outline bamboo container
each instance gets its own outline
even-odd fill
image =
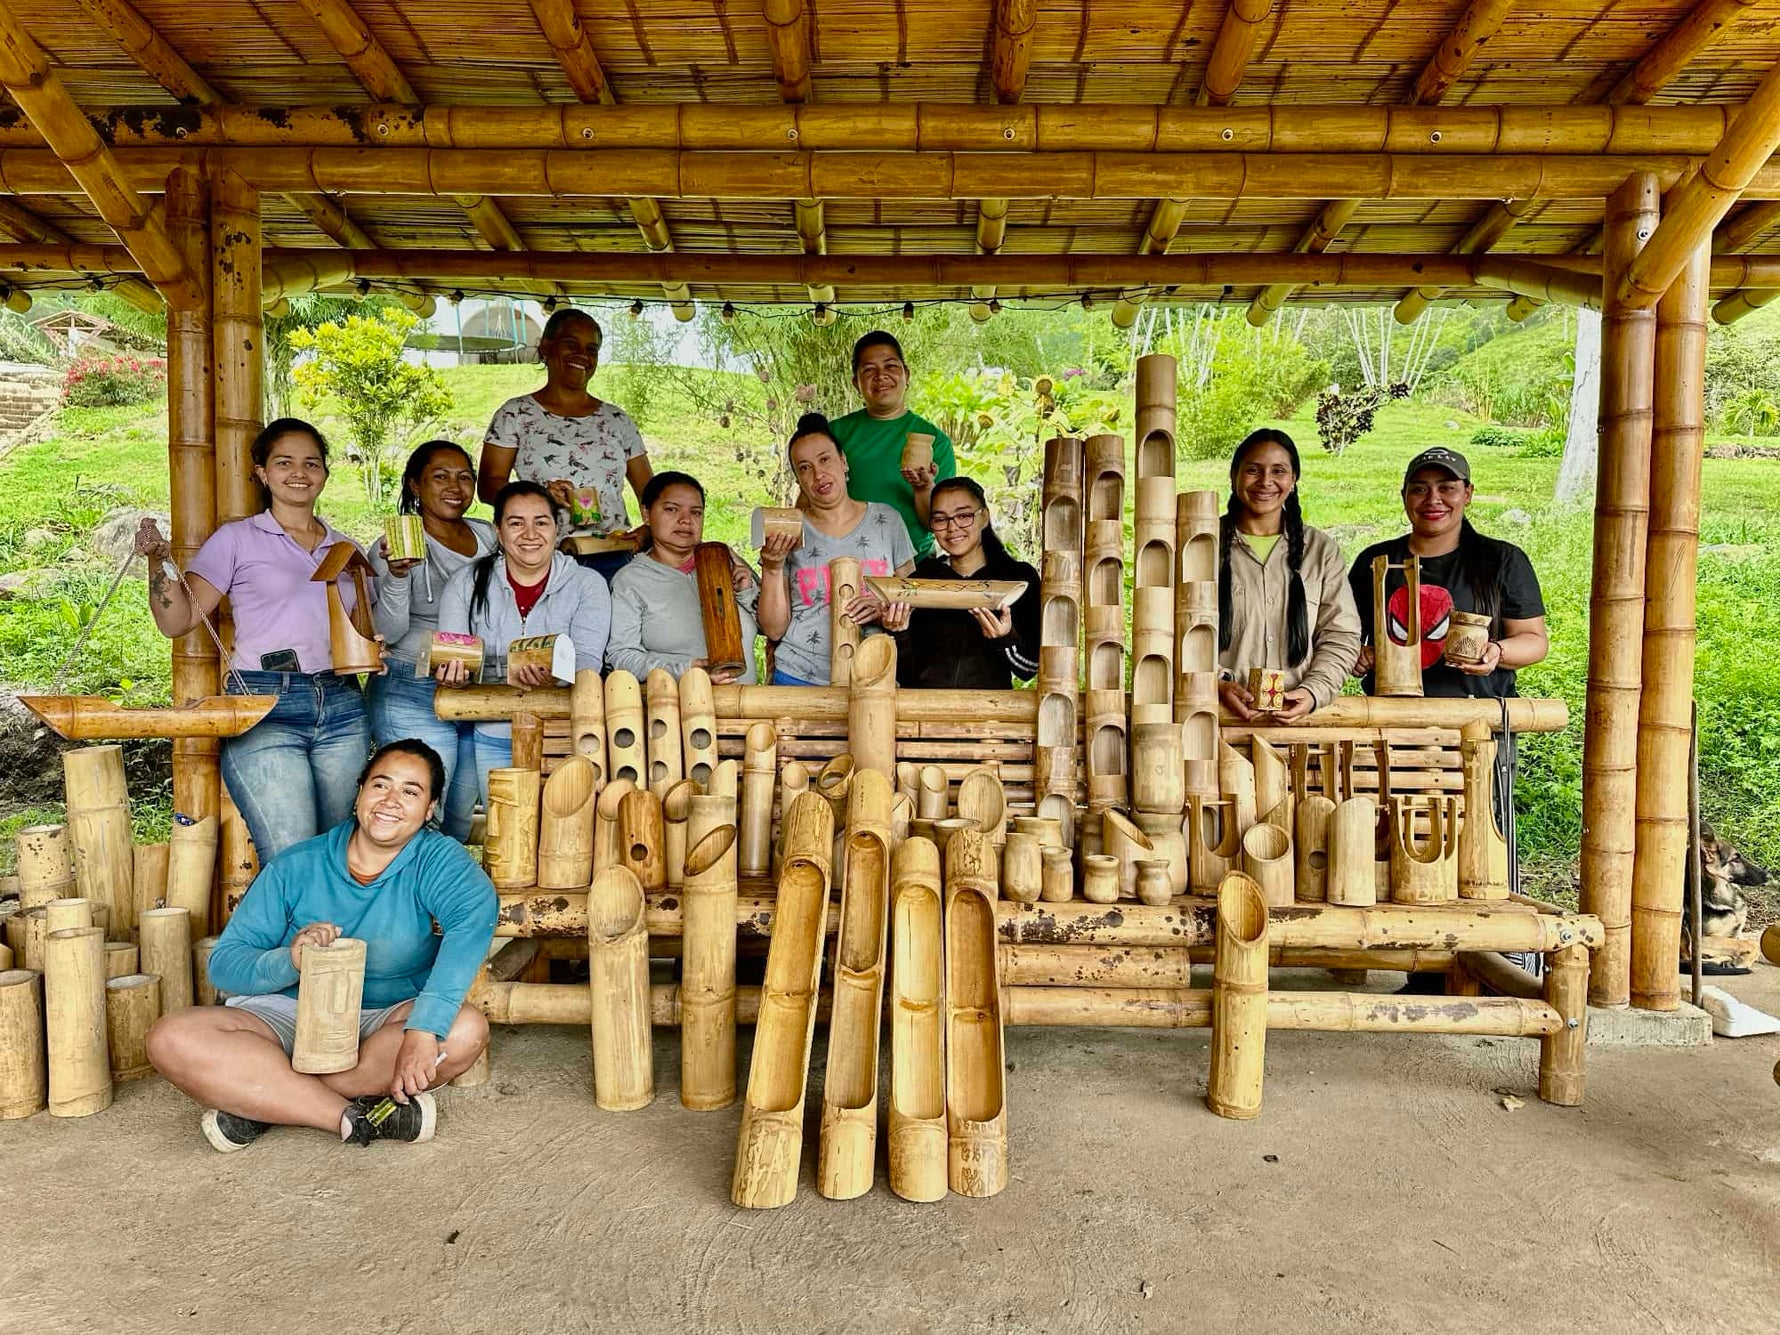
[[[1540,1038],[1539,1093],[1542,1100],[1561,1106],[1581,1106],[1585,1087],[1585,1055],[1587,1038],[1589,962],[1587,949],[1581,945],[1570,945],[1554,952],[1547,963],[1544,986],[1544,1002],[1557,1011],[1564,1027]]]
[[[1164,814],[1139,811],[1132,814],[1132,821],[1149,840],[1152,848],[1152,857],[1167,863],[1172,895],[1186,894],[1190,883],[1190,865],[1188,843],[1184,830],[1184,819],[1178,814]]]
[[[218,990],[211,981],[209,974],[209,962],[211,953],[220,937],[206,936],[193,943],[194,1003],[200,1006],[216,1005],[219,1001]]]
[[[63,753],[69,831],[73,850],[76,882],[80,896],[111,907],[111,923],[120,930],[134,923],[133,862],[130,815],[121,746],[114,745],[76,747]]]
[[[1424,629],[1421,625],[1419,559],[1412,555],[1406,556],[1400,565],[1382,553],[1372,563],[1374,602],[1373,632],[1374,664],[1374,693],[1379,696],[1398,697],[1420,697],[1423,693],[1421,674],[1421,646]],[[1387,587],[1388,575],[1393,568],[1402,570],[1405,582],[1408,614],[1405,623],[1405,641],[1400,643],[1391,635]]]
[[[588,932],[592,1054],[596,1106],[609,1111],[627,1111],[647,1106],[654,1098],[650,1020],[648,942],[644,919],[644,889],[629,867],[608,867],[596,873],[588,891]],[[640,791],[629,796],[653,799],[653,795]]]
[[[992,845],[1000,846],[1006,839],[1007,811],[1005,789],[998,774],[986,766],[977,766],[966,773],[959,782],[955,805],[956,815],[974,821]]]
[[[1005,1063],[997,954],[995,859],[992,846],[982,832],[966,831],[954,836],[945,853],[946,1097],[948,1128],[948,1180],[951,1190],[965,1196],[984,1197],[998,1194],[1007,1184],[1006,1110],[1004,1084]]]
[[[605,684],[596,668],[578,669],[570,695],[570,745],[572,753],[584,757],[593,768],[595,793],[604,787],[608,773],[608,758],[605,719]]]
[[[63,825],[38,825],[23,828],[15,838],[16,861],[21,911],[46,905],[52,899],[71,897],[76,893],[72,840],[68,828]]]
[[[170,834],[165,906],[186,908],[190,914],[194,931],[207,932],[209,927],[212,887],[217,872],[218,818],[213,815],[204,817],[189,826],[174,821]]]
[[[50,933],[45,945],[44,1002],[48,1075],[48,1108],[53,1117],[82,1117],[102,1111],[112,1103],[112,1087],[106,1042],[103,934],[96,926]]]
[[[609,753],[608,782],[626,778],[639,785],[646,784],[645,732],[641,688],[635,676],[622,670],[614,670],[606,676],[604,707]]]
[[[1242,832],[1238,830],[1231,801],[1227,799],[1212,799],[1196,793],[1189,795],[1186,830],[1188,843],[1189,883],[1194,891],[1202,893],[1215,892],[1217,886],[1240,857]]]
[[[148,1076],[153,1069],[148,1057],[146,1044],[148,1032],[160,1016],[159,980],[153,974],[132,973],[108,978],[105,987],[105,1016],[111,1080],[115,1083],[125,1083]]]
[[[1136,865],[1138,860],[1152,857],[1155,851],[1153,842],[1128,818],[1118,811],[1108,809],[1102,816],[1103,846],[1105,855],[1114,857],[1118,861],[1119,895],[1122,899],[1135,899]]]
[[[1294,901],[1292,848],[1289,835],[1278,825],[1263,822],[1252,827],[1243,838],[1243,872],[1258,886],[1267,907],[1289,907]]]
[[[767,873],[771,866],[773,805],[777,758],[777,739],[774,724],[763,721],[750,726],[745,740],[741,784],[738,856],[740,875],[759,876]]]
[[[592,873],[595,809],[597,799],[594,766],[584,757],[572,754],[559,764],[542,788],[537,858],[536,885],[541,889],[580,889],[588,884]]]
[[[1496,743],[1488,724],[1477,723],[1465,725],[1460,746],[1464,779],[1463,816],[1458,845],[1458,893],[1461,898],[1479,900],[1502,900],[1508,898],[1508,851],[1494,811],[1493,783]]]
[[[415,675],[432,676],[438,667],[450,663],[463,663],[471,681],[480,682],[483,678],[486,656],[486,646],[480,637],[463,633],[434,631],[416,657]]]
[[[307,943],[302,947],[295,1038],[291,1059],[292,1069],[305,1074],[329,1074],[352,1070],[358,1063],[361,1010],[367,948],[365,941],[343,936],[326,946]]]
[[[1144,859],[1137,862],[1136,897],[1144,904],[1158,906],[1167,904],[1172,897],[1172,875],[1169,861],[1165,859]]]
[[[937,820],[945,818],[949,813],[949,786],[944,770],[936,765],[928,765],[921,768],[919,776],[920,787],[917,798],[917,817],[926,820]]]
[[[1251,754],[1254,773],[1256,808],[1260,819],[1276,821],[1289,835],[1293,828],[1293,795],[1284,758],[1274,746],[1264,738],[1256,737],[1251,740]]]
[[[71,930],[95,926],[93,903],[89,900],[80,896],[53,900],[45,906],[46,914],[46,933],[52,933],[64,930]]]
[[[928,1203],[943,1198],[947,1190],[947,1150],[944,993],[944,922],[938,850],[926,839],[910,839],[897,847],[893,859],[894,915],[891,1020],[892,1073],[888,1117],[890,1187],[899,1198]]]
[[[850,795],[855,775],[854,759],[848,754],[843,753],[830,759],[813,778],[810,788],[831,805],[834,829],[844,829],[848,813]]]
[[[1295,898],[1301,901],[1317,902],[1326,901],[1329,876],[1331,839],[1336,804],[1321,793],[1311,793],[1298,802],[1296,813],[1295,862]]]
[[[848,750],[860,771],[873,770],[892,780],[896,765],[896,688],[897,652],[895,639],[888,635],[876,635],[865,640],[855,651],[849,687]]]
[[[739,671],[745,667],[750,656],[750,647],[743,639],[739,609],[735,600],[733,565],[729,548],[723,543],[705,542],[697,545],[694,552],[694,565],[707,663],[710,671]],[[682,699],[682,713],[686,713],[686,702]]]
[[[750,516],[750,544],[757,549],[763,547],[767,540],[782,533],[801,541],[804,520],[801,512],[793,507],[755,507]]]
[[[27,910],[14,916],[21,924],[19,928],[20,940],[14,951],[17,961],[26,969],[42,973],[45,961],[45,945],[48,933],[47,920],[47,905]]]
[[[120,934],[134,928],[135,915],[143,909],[162,906],[167,896],[170,871],[170,845],[166,843],[138,844],[133,847],[132,902],[130,921],[126,924],[114,924],[114,930]]]
[[[1455,610],[1450,614],[1451,620],[1443,648],[1443,658],[1448,664],[1459,665],[1475,664],[1480,662],[1489,642],[1492,619],[1486,615]]]
[[[382,519],[388,560],[423,560],[428,549],[423,516],[417,513],[399,513]]]
[[[501,889],[532,885],[536,882],[539,839],[540,775],[536,769],[496,768],[488,773],[487,822],[484,847],[485,868],[494,885]]]
[[[679,706],[685,775],[702,789],[709,785],[718,761],[715,719],[711,696],[711,682],[708,672],[703,667],[689,667],[679,679]]]
[[[1042,869],[1041,901],[1047,903],[1069,902],[1074,896],[1074,872],[1072,851],[1067,847],[1045,846],[1041,848]]]
[[[966,817],[949,817],[932,823],[933,829],[931,837],[943,855],[951,838],[958,833],[965,831],[981,832],[976,821]]]
[[[1179,816],[1184,809],[1186,797],[1181,726],[1170,721],[1132,725],[1131,801],[1137,811]]]
[[[105,976],[108,980],[137,973],[139,969],[139,954],[137,945],[124,942],[107,941],[105,948]]]
[[[861,567],[858,558],[838,557],[828,563],[830,631],[830,685],[844,687],[850,685],[854,657],[860,645],[862,628],[845,614],[845,609],[862,591]]]
[[[889,912],[891,782],[885,774],[869,767],[856,773],[845,840],[845,861],[817,1165],[818,1191],[829,1199],[851,1199],[869,1191],[873,1182],[876,1141],[879,1050]],[[866,666],[863,656],[855,664],[855,689]]]
[[[694,796],[690,803],[684,898],[681,991],[681,1101],[693,1110],[715,1110],[733,1104],[736,1090],[735,999],[737,860],[734,804],[726,798]]]
[[[1118,902],[1120,895],[1120,867],[1118,857],[1106,854],[1087,854],[1083,856],[1082,896],[1086,901],[1097,904],[1112,904]]]
[[[712,770],[710,781],[706,787],[706,795],[723,797],[733,801],[739,800],[741,770],[739,761],[733,758],[727,758],[718,761]]]
[[[1457,900],[1457,810],[1454,798],[1434,796],[1423,799],[1401,796],[1393,799],[1389,869],[1391,902],[1402,904],[1436,904]],[[1425,813],[1429,832],[1425,840],[1417,835],[1418,813]]]
[[[593,871],[619,864],[618,820],[620,807],[626,796],[638,789],[636,783],[627,778],[612,780],[602,791],[596,803],[595,820]]]
[[[1268,910],[1260,887],[1246,875],[1231,873],[1219,888],[1213,981],[1211,1063],[1206,1102],[1211,1111],[1225,1118],[1248,1119],[1260,1113],[1267,1023],[1267,958]]]
[[[692,797],[699,795],[699,785],[691,779],[684,779],[670,788],[661,803],[663,819],[663,857],[667,888],[677,891],[683,887],[685,862],[688,846],[688,822]],[[722,799],[733,804],[733,799]]]
[[[644,684],[647,727],[648,790],[659,799],[665,795],[666,790],[684,777],[684,758],[678,683],[672,675],[659,667],[650,671]]]
[[[919,787],[920,766],[910,761],[899,761],[895,768],[896,793],[899,798],[906,798],[912,811],[916,803]]]
[[[1376,903],[1376,883],[1373,865],[1379,808],[1370,796],[1353,796],[1335,805],[1329,828],[1328,842],[1329,856],[1325,898],[1330,905],[1367,906]]]
[[[39,973],[21,967],[0,971],[0,1120],[15,1120],[31,1116],[47,1105],[47,1080],[45,1056],[45,1021]]]
[[[833,829],[831,808],[817,795],[806,793],[797,798],[785,816],[784,860],[779,880],[776,911],[738,1140],[731,1201],[741,1208],[770,1208],[789,1203],[795,1197],[801,1152],[808,1065],[814,1036],[828,900]]]
[[[1058,436],[1046,441],[1042,490],[1041,525],[1042,534],[1040,644],[1036,691],[1038,695],[1034,783],[1042,809],[1072,823],[1078,775],[1077,733],[1080,710],[1081,639],[1083,583],[1083,454],[1080,440]]]
[[[616,844],[618,864],[632,873],[647,893],[654,893],[665,889],[666,877],[662,801],[651,790],[635,789],[624,794],[618,806]]]
[[[223,784],[219,824],[218,854],[220,869],[218,878],[221,894],[220,913],[212,911],[211,927],[219,932],[224,928],[235,907],[245,896],[259,870],[259,861],[244,819]],[[167,1009],[163,992],[163,1012]]]
[[[1219,753],[1219,770],[1221,790],[1230,801],[1232,814],[1238,836],[1243,836],[1259,819],[1259,806],[1255,768],[1253,763],[1227,742],[1222,742]]]
[[[189,912],[178,908],[164,908],[145,912],[138,922],[139,967],[142,972],[158,975],[161,980],[160,1001],[162,1014],[170,1014],[193,1005],[192,958]]]
[[[1001,888],[1007,898],[1024,903],[1039,902],[1043,885],[1043,865],[1039,835],[1015,832],[1008,835],[1002,851],[1001,864]]]
[[[782,858],[787,825],[785,817],[798,797],[809,791],[810,777],[807,767],[799,760],[787,760],[780,771],[779,820],[780,825],[776,847],[775,869]]]

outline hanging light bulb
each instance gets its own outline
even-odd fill
[[[369,280],[361,278],[357,280],[354,286],[355,290],[359,297],[363,298],[369,295],[371,291],[371,284]]]
[[[1085,311],[1091,311],[1094,307],[1094,300],[1091,292],[1083,292],[1080,298],[1080,306]]]
[[[903,321],[913,321],[915,314],[915,310],[912,301],[904,301],[901,312]]]
[[[1000,314],[1003,308],[1001,302],[997,299],[992,299],[988,304],[988,310],[992,315],[996,315]]]
[[[720,317],[723,323],[727,324],[733,322],[736,315],[736,311],[732,302],[725,301],[722,306],[720,312]]]
[[[447,299],[450,304],[454,307],[460,305],[465,298],[464,292],[460,289],[456,289],[449,293]]]
[[[634,320],[640,318],[644,311],[644,306],[640,299],[632,301],[628,309],[629,316]]]
[[[542,303],[542,309],[547,313],[553,313],[557,308],[559,303],[557,299],[553,294],[545,298]]]

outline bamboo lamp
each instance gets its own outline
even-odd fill
[[[584,757],[593,768],[595,793],[604,787],[608,771],[608,758],[605,719],[605,684],[596,668],[577,670],[570,697],[570,745],[572,753]]]
[[[1293,873],[1294,869],[1290,836],[1278,825],[1262,821],[1251,828],[1243,838],[1243,871],[1260,889],[1267,907],[1289,907],[1294,901]]]
[[[1422,799],[1400,796],[1393,799],[1389,867],[1390,901],[1401,904],[1443,904],[1457,898],[1457,820],[1455,799],[1435,795]],[[1428,835],[1424,840],[1416,833],[1421,816],[1425,814]]]
[[[131,907],[127,922],[112,924],[112,933],[120,936],[134,929],[137,914],[143,909],[162,906],[167,896],[170,872],[170,843],[165,843],[138,844],[133,847],[132,896]]]
[[[1331,837],[1335,803],[1321,793],[1311,793],[1298,803],[1296,814],[1295,861],[1295,897],[1300,901],[1319,902],[1327,899]]]
[[[1267,1023],[1268,910],[1260,887],[1246,875],[1232,872],[1219,887],[1213,982],[1212,1040],[1207,1105],[1218,1116],[1236,1119],[1253,1118],[1260,1113]]]
[[[1006,839],[1007,804],[1004,786],[998,774],[990,767],[979,765],[967,772],[960,781],[955,802],[956,815],[972,820],[993,845],[1000,845]]]
[[[711,679],[705,668],[694,666],[682,673],[678,683],[679,707],[685,776],[703,788],[709,785],[714,768],[718,762],[716,723],[711,691]]]
[[[485,869],[498,890],[532,885],[536,882],[540,807],[540,775],[536,769],[498,768],[489,771],[487,813],[484,852]]]
[[[820,796],[806,792],[793,802],[784,819],[784,853],[774,923],[738,1140],[731,1201],[741,1208],[771,1208],[789,1203],[795,1197],[801,1152],[808,1065],[814,1034],[828,903],[833,827],[832,809]]]
[[[1039,901],[1043,887],[1043,861],[1038,834],[1015,832],[1008,835],[1002,851],[1001,886],[1007,898],[1022,903],[1034,903]]]
[[[139,949],[134,943],[108,941],[105,947],[105,975],[108,980],[136,973],[139,969]]]
[[[1200,794],[1189,794],[1187,826],[1190,887],[1197,892],[1213,892],[1240,857],[1242,833],[1238,828],[1231,799],[1212,799]]]
[[[948,1182],[952,1190],[964,1196],[985,1197],[999,1193],[1007,1183],[1007,1142],[1004,1079],[1005,1064],[995,918],[996,878],[994,848],[980,831],[964,831],[954,836],[945,851],[946,1099],[948,1127]]]
[[[69,833],[73,849],[76,885],[80,896],[110,907],[112,925],[123,924],[134,920],[133,859],[131,840],[131,822],[121,746],[114,745],[76,747],[63,753]]]
[[[113,1094],[107,1049],[103,932],[94,926],[51,933],[45,943],[44,1002],[48,1075],[48,1108],[53,1117],[78,1117],[92,1115],[111,1105]]]
[[[1041,901],[1047,903],[1070,902],[1074,893],[1074,877],[1073,856],[1069,847],[1045,846],[1041,848],[1042,869]]]
[[[888,635],[876,635],[865,640],[855,651],[849,687],[848,750],[860,771],[872,770],[891,780],[895,773],[896,739],[896,691],[897,651],[895,639]]]
[[[184,909],[170,907],[143,912],[138,923],[139,969],[161,977],[160,1002],[162,1014],[170,1014],[192,1006],[193,998],[190,914]]]
[[[658,893],[666,887],[666,874],[662,802],[653,791],[638,788],[624,794],[618,806],[616,845],[619,864],[634,875],[647,893]]]
[[[1035,735],[1035,782],[1040,808],[1073,826],[1078,774],[1077,736],[1080,706],[1081,643],[1083,580],[1083,451],[1079,439],[1056,436],[1045,443],[1041,515],[1043,542],[1040,594],[1040,644],[1036,687],[1038,702]]]
[[[688,1109],[713,1110],[729,1106],[736,1097],[735,998],[737,863],[734,803],[722,797],[694,796],[689,803],[682,939],[681,1018],[681,1101]]]
[[[196,1005],[205,1006],[216,1005],[219,1001],[218,991],[209,977],[209,962],[212,951],[220,938],[216,936],[206,936],[193,943],[192,949],[194,984],[194,1001]]]
[[[1463,776],[1463,814],[1458,847],[1458,893],[1461,898],[1481,900],[1505,900],[1509,895],[1508,850],[1494,810],[1493,783],[1496,743],[1488,725],[1477,721],[1462,728],[1460,745]]]
[[[830,634],[830,685],[843,687],[850,684],[854,656],[860,644],[862,635],[861,627],[846,614],[846,607],[863,591],[861,567],[858,558],[838,557],[828,563]]]
[[[324,946],[306,942],[301,951],[295,1039],[291,1059],[292,1070],[306,1074],[331,1074],[354,1069],[358,1062],[361,1012],[367,948],[365,941],[343,936]]]
[[[360,550],[350,541],[341,541],[332,545],[311,576],[311,581],[325,583],[330,637],[330,666],[336,674],[377,673],[384,669],[384,651],[372,624],[370,578],[375,572]],[[349,574],[356,596],[350,615],[344,604],[338,581]]]
[[[619,865],[618,823],[619,811],[624,798],[638,787],[630,779],[615,779],[603,789],[596,803],[593,869],[596,872],[608,866]]]
[[[641,687],[634,675],[622,670],[613,670],[605,679],[605,721],[609,751],[608,782],[625,778],[638,785],[646,783],[645,733]]]
[[[217,816],[206,816],[187,826],[175,821],[170,832],[165,906],[187,908],[195,932],[207,933],[209,927],[212,885],[216,875],[219,822]],[[155,906],[143,903],[142,908]]]
[[[647,788],[658,798],[664,796],[667,789],[684,777],[684,759],[678,683],[665,669],[657,668],[650,671],[644,684],[648,775]]]
[[[734,568],[729,548],[723,543],[703,542],[694,549],[694,574],[698,595],[706,658],[709,670],[739,672],[747,665],[750,647],[744,642],[739,609],[735,599]],[[686,712],[684,699],[681,711]]]
[[[777,764],[777,740],[775,726],[763,720],[750,726],[745,739],[742,768],[738,854],[740,875],[763,876],[770,870],[774,792]]]
[[[147,1036],[160,1014],[159,981],[153,974],[133,973],[109,978],[105,986],[106,1028],[112,1083],[126,1083],[148,1076],[153,1069],[147,1054]]]
[[[926,765],[920,769],[916,814],[922,820],[937,820],[945,818],[949,813],[949,784],[944,770],[938,765]]]
[[[627,866],[607,867],[596,874],[588,890],[588,932],[592,1051],[596,1106],[609,1111],[627,1111],[647,1106],[654,1098],[650,1021],[648,944],[644,918],[644,888]],[[640,790],[629,797],[653,800],[653,794]]]
[[[1421,660],[1424,629],[1421,624],[1419,558],[1408,554],[1400,564],[1381,553],[1372,562],[1374,602],[1373,623],[1374,675],[1374,693],[1379,696],[1398,697],[1417,697],[1423,695]],[[1399,643],[1391,634],[1387,587],[1391,570],[1402,570],[1405,583],[1407,614],[1404,624],[1405,640]]]
[[[896,848],[893,860],[894,916],[891,1018],[892,1073],[888,1117],[890,1187],[902,1199],[921,1202],[939,1201],[947,1192],[947,1152],[943,938],[944,924],[938,851],[929,840],[910,838]]]
[[[52,899],[75,896],[76,890],[72,839],[66,825],[37,825],[23,828],[15,838],[16,863],[21,911],[46,905]]]
[[[14,967],[0,972],[0,1121],[26,1118],[43,1109],[47,1102],[47,1078],[45,1058],[45,1022],[39,972]]]
[[[891,781],[887,775],[868,767],[855,773],[845,840],[845,860],[817,1164],[818,1191],[829,1199],[852,1199],[869,1191],[873,1182],[876,1142],[879,1050],[889,911]],[[855,691],[867,666],[863,650],[855,665]]]
[[[663,857],[667,887],[671,890],[680,890],[684,882],[684,869],[689,837],[688,824],[691,800],[699,793],[699,784],[688,777],[673,785],[661,801],[664,834]],[[723,798],[731,807],[733,812],[733,799]]]
[[[1330,905],[1368,906],[1377,903],[1374,858],[1379,807],[1370,796],[1351,797],[1335,805],[1329,831],[1329,857],[1325,899]]]
[[[538,842],[536,884],[541,889],[581,889],[590,882],[592,871],[596,793],[596,770],[584,756],[572,754],[559,764],[542,787]]]

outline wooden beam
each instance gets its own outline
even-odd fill
[[[1690,63],[1732,23],[1736,21],[1759,0],[1704,0],[1654,45],[1614,87],[1604,100],[1610,104],[1644,104]]]
[[[377,242],[356,222],[351,218],[342,206],[325,194],[300,192],[292,192],[285,195],[286,200],[314,226],[345,249],[368,250],[377,248]]]
[[[1487,252],[1530,211],[1533,202],[1510,199],[1490,206],[1452,249],[1453,255]],[[1393,312],[1394,319],[1401,324],[1411,324],[1443,293],[1441,288],[1424,286],[1412,290],[1399,300]]]
[[[993,22],[990,63],[991,87],[997,104],[1010,105],[1021,101],[1028,73],[1037,9],[1037,0],[996,0]]]
[[[1241,83],[1247,63],[1258,38],[1258,27],[1271,13],[1273,0],[1231,0],[1213,45],[1198,100],[1200,105],[1220,106],[1228,103]]]
[[[1454,27],[1440,43],[1419,76],[1409,99],[1409,106],[1430,105],[1439,102],[1473,62],[1481,48],[1497,31],[1513,7],[1515,0],[1471,0]]]
[[[1339,199],[1328,202],[1295,244],[1293,254],[1322,254],[1358,209],[1362,201],[1350,199]],[[1250,303],[1246,317],[1249,324],[1258,327],[1263,326],[1294,291],[1293,284],[1271,284]]]
[[[782,102],[796,104],[808,102],[811,96],[810,62],[811,56],[809,20],[804,0],[765,0],[763,11],[776,79]]]
[[[584,103],[613,104],[616,100],[572,0],[528,0],[543,33],[578,98]]]
[[[1715,254],[1731,254],[1743,251],[1752,245],[1766,232],[1780,224],[1780,200],[1749,204],[1720,222],[1713,232],[1713,250]]]
[[[80,0],[81,6],[91,18],[108,32],[129,56],[180,102],[188,104],[215,104],[225,101],[158,33],[127,0]]]
[[[347,0],[298,0],[299,5],[314,21],[329,44],[343,59],[359,82],[375,100],[411,105],[419,103],[420,99],[404,74]]]

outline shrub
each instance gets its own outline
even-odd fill
[[[1525,445],[1534,433],[1526,429],[1491,424],[1480,427],[1471,435],[1469,443],[1473,446],[1491,448],[1519,448]]]
[[[62,402],[66,406],[95,407],[126,405],[151,401],[164,393],[166,382],[165,362],[161,359],[119,356],[79,360],[69,368],[64,379]]]

